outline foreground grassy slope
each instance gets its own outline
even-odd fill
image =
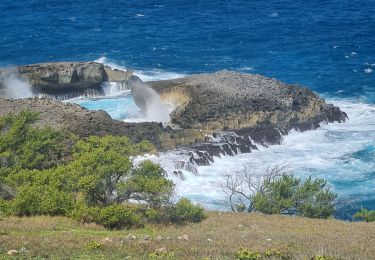
[[[303,218],[272,215],[210,212],[208,218],[201,223],[182,226],[148,226],[142,229],[110,231],[95,225],[84,225],[63,217],[41,217],[19,218],[12,217],[1,219],[0,224],[0,259],[7,259],[7,251],[13,249],[19,250],[24,247],[25,253],[13,256],[17,258],[88,259],[126,259],[148,259],[150,253],[154,252],[163,247],[173,259],[234,259],[234,253],[241,247],[254,251],[264,252],[268,249],[277,249],[285,254],[290,255],[292,259],[310,259],[317,255],[331,256],[335,259],[375,259],[375,223],[352,223],[333,220],[318,220]],[[132,240],[127,238],[129,234],[135,235],[136,239]],[[187,234],[188,239],[177,238]],[[92,243],[88,246],[93,240],[99,243]],[[149,239],[144,238],[148,235]]]

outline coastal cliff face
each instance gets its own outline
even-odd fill
[[[246,74],[228,71],[222,71],[212,74],[200,74],[178,79],[166,81],[148,82],[159,93],[164,102],[172,108],[171,116],[172,122],[183,128],[193,128],[205,131],[213,131],[229,129],[237,129],[273,124],[280,126],[286,126],[291,124],[314,124],[323,121],[344,121],[346,116],[339,109],[329,105],[315,93],[308,89],[293,85],[289,85],[258,75]]]
[[[289,85],[258,75],[246,74],[228,71],[220,71],[212,74],[200,74],[174,80],[151,82],[147,83],[159,93],[162,99],[169,106],[172,126],[176,129],[173,133],[179,138],[175,138],[175,145],[188,145],[192,151],[190,161],[196,163],[205,165],[214,160],[212,156],[231,155],[247,152],[256,149],[258,144],[264,145],[281,144],[282,136],[288,134],[292,130],[303,131],[315,129],[323,122],[344,122],[348,116],[338,108],[328,104],[316,94],[309,89],[294,85]]]
[[[28,65],[12,68],[1,69],[0,74],[8,74],[12,73],[16,75],[20,78],[27,81],[30,85],[31,89],[34,93],[38,93],[53,96],[70,94],[74,95],[96,94],[94,93],[100,94],[101,90],[101,83],[110,81],[115,82],[120,82],[128,80],[132,75],[132,70],[127,71],[115,70],[102,64],[94,62],[58,62],[56,63],[49,63]]]

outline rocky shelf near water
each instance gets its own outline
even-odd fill
[[[321,123],[342,122],[347,119],[347,115],[337,107],[326,103],[323,99],[309,89],[295,85],[291,85],[259,75],[241,73],[229,71],[221,71],[211,74],[199,74],[172,80],[149,82],[147,83],[159,93],[163,101],[172,108],[171,117],[172,124],[176,125],[183,135],[179,136],[179,145],[188,145],[191,152],[190,162],[204,165],[213,160],[213,156],[230,155],[250,152],[255,149],[259,144],[264,146],[281,143],[283,135],[288,134],[291,130],[304,131],[316,129]]]
[[[30,84],[32,93],[41,94],[50,97],[56,97],[62,95],[71,98],[77,96],[93,96],[103,94],[101,86],[103,82],[122,82],[128,80],[134,73],[130,70],[124,71],[111,68],[100,63],[94,62],[58,62],[54,63],[45,63],[0,69],[0,79],[6,77],[10,74],[14,74],[20,79],[26,81]],[[0,83],[0,90],[5,87]]]
[[[347,119],[347,115],[337,107],[326,103],[323,99],[309,89],[300,86],[287,84],[263,76],[229,71],[221,71],[211,74],[197,74],[178,79],[150,82],[146,83],[159,94],[162,101],[169,108],[171,121],[166,127],[156,123],[126,123],[114,120],[104,111],[90,111],[74,104],[65,104],[55,100],[34,98],[13,100],[9,99],[0,99],[0,115],[27,109],[41,113],[39,124],[65,129],[80,136],[113,134],[114,135],[128,135],[133,141],[150,140],[161,151],[176,149],[182,149],[190,156],[186,164],[208,165],[213,160],[213,156],[232,155],[249,152],[261,145],[281,144],[283,134],[288,134],[291,130],[304,131],[316,129],[321,123],[342,122]],[[20,76],[28,81],[33,92],[51,95],[70,95],[74,93],[86,93],[92,90],[98,90],[103,82],[113,81],[126,83],[130,89],[132,82],[139,82],[131,72],[115,70],[98,63],[90,62],[71,63],[55,63],[24,66],[15,69]]]

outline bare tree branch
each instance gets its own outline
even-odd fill
[[[266,184],[272,182],[281,176],[285,173],[288,167],[285,165],[278,165],[278,164],[272,167],[267,167],[266,171],[262,174],[258,174],[255,167],[251,165],[246,165],[240,170],[232,172],[226,172],[224,184],[222,186],[223,191],[226,195],[228,200],[228,204],[232,211],[239,211],[247,209],[248,212],[252,212],[254,209],[252,201],[253,196],[258,193],[262,193],[266,192]]]

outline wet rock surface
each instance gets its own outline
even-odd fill
[[[22,79],[27,80],[31,87],[33,92],[49,95],[59,95],[63,94],[72,96],[76,95],[88,95],[99,94],[101,91],[101,84],[108,81],[117,82],[125,81],[132,76],[132,70],[127,71],[115,70],[100,63],[92,62],[57,62],[55,63],[46,63],[29,65],[10,68],[1,69],[0,74],[9,73],[13,73]]]
[[[172,123],[179,127],[176,132],[185,133],[179,137],[180,142],[185,141],[189,151],[189,163],[201,165],[207,165],[213,161],[213,156],[233,155],[250,152],[260,145],[266,146],[281,143],[284,135],[288,134],[291,130],[304,131],[316,129],[323,122],[344,122],[347,118],[346,113],[327,103],[315,93],[306,88],[295,85],[285,84],[276,80],[257,75],[240,73],[229,71],[220,71],[212,74],[200,74],[178,79],[163,81],[150,82],[151,87],[156,90],[172,110],[171,115]]]

